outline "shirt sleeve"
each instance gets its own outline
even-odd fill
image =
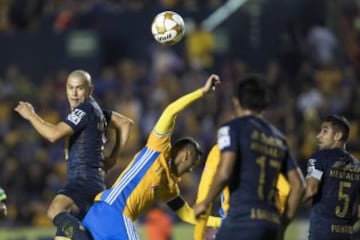
[[[237,131],[236,131],[232,129],[234,127],[230,124],[225,124],[221,127],[220,127],[217,133],[217,143],[221,152],[228,151],[238,152],[237,151],[238,145],[237,141],[238,143]]]
[[[320,154],[316,153],[312,155],[308,161],[307,171],[307,175],[306,178],[312,177],[320,181],[322,178],[324,170],[323,162]]]
[[[85,127],[87,125],[89,117],[90,112],[88,107],[84,104],[81,104],[72,111],[63,121],[73,129],[74,133],[79,131]]]
[[[175,121],[177,114],[183,110],[192,103],[203,96],[203,92],[199,89],[184,96],[169,104],[160,117],[154,128],[154,132],[159,135],[170,134],[174,127]]]

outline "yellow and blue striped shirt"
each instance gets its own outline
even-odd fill
[[[153,203],[157,198],[166,202],[180,195],[180,191],[178,185],[179,179],[171,173],[168,166],[168,162],[170,158],[171,140],[171,134],[174,127],[176,115],[194,101],[203,96],[203,92],[199,89],[180,98],[167,107],[161,116],[149,137],[146,145],[141,151],[137,153],[133,160],[117,179],[111,188],[102,192],[96,196],[95,201],[102,201],[114,207],[121,213],[133,221]]]

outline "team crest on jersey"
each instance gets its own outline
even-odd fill
[[[226,126],[219,128],[217,135],[218,141],[219,142],[217,142],[220,149],[222,149],[231,145],[231,141],[229,133],[230,133],[230,127]]]
[[[74,109],[67,117],[67,119],[71,122],[76,125],[81,121],[86,114],[85,112],[79,109]]]

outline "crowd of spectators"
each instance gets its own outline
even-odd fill
[[[203,8],[215,9],[225,2],[225,0],[188,0],[186,1],[176,0],[95,0],[2,0],[0,3],[0,31],[9,31],[9,32],[26,30],[31,31],[35,29],[39,22],[40,18],[47,16],[55,16],[54,29],[60,31],[68,27],[72,19],[76,15],[87,14],[120,13],[126,11],[132,11],[137,12],[152,8],[165,9],[182,9],[194,11],[198,10],[200,7]]]
[[[108,185],[126,165],[143,144],[154,123],[168,103],[187,92],[201,85],[209,72],[213,69],[217,69],[222,83],[216,94],[197,103],[178,118],[174,139],[181,136],[191,136],[198,140],[206,153],[215,142],[216,129],[223,120],[229,117],[231,110],[232,84],[245,74],[254,70],[240,57],[217,60],[213,53],[214,43],[210,33],[194,34],[186,38],[186,54],[180,56],[170,48],[154,48],[152,60],[146,62],[131,58],[122,58],[113,64],[103,67],[99,76],[93,76],[95,87],[94,97],[107,109],[113,109],[130,117],[136,122],[129,141],[123,150],[117,166],[108,173]],[[26,100],[32,103],[39,115],[49,122],[58,122],[70,111],[66,102],[65,85],[67,73],[74,69],[61,69],[46,76],[36,84],[17,65],[10,65],[0,79],[0,184],[8,193],[8,219],[0,224],[7,226],[52,226],[45,213],[50,201],[58,189],[65,184],[64,143],[49,144],[30,127],[29,123],[19,118],[13,109],[17,101]],[[307,43],[301,52],[297,55],[298,67],[290,71],[284,61],[276,58],[268,63],[263,71],[271,92],[271,106],[265,116],[285,133],[295,157],[304,169],[307,159],[316,148],[315,138],[322,117],[332,113],[343,114],[352,122],[352,130],[348,148],[355,156],[360,153],[359,133],[360,113],[358,106],[360,101],[360,86],[357,66],[350,61],[346,62],[340,61],[336,48],[341,48],[341,43],[330,30],[323,26],[312,29],[304,38]],[[43,3],[54,11],[77,2],[78,6],[95,8],[101,5],[115,4],[120,8],[126,5],[143,6],[153,1],[53,1],[23,1],[31,4]],[[182,185],[186,198],[191,202],[194,198],[201,169],[183,178]],[[223,1],[163,1],[158,4],[202,4],[206,3],[215,6]],[[204,37],[208,43],[199,54],[196,44],[203,43]],[[22,1],[9,1],[9,6]],[[329,39],[327,46],[321,43]]]

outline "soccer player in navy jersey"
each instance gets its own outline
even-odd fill
[[[236,87],[236,94],[233,98],[233,102],[236,118],[224,124],[218,131],[217,142],[221,152],[221,159],[213,180],[213,184],[205,199],[194,207],[195,217],[200,218],[205,214],[208,207],[220,193],[227,184],[230,190],[230,207],[215,239],[274,240],[278,238],[281,233],[281,223],[285,226],[293,219],[303,194],[305,184],[300,170],[290,154],[286,140],[279,130],[261,117],[261,113],[267,107],[267,94],[265,82],[262,76],[253,74],[246,76]],[[290,191],[282,218],[276,207],[276,183],[280,172],[285,175],[290,184]]]
[[[360,195],[360,162],[352,157],[344,148],[349,136],[350,126],[348,122],[344,117],[335,115],[330,115],[323,121],[320,131],[316,137],[318,141],[319,150],[312,155],[308,161],[307,178],[307,186],[303,200],[305,202],[312,199],[312,207],[310,219],[309,240],[348,240],[353,239],[352,236],[353,231],[352,227],[357,219],[357,213]]]
[[[213,74],[208,77],[204,86],[179,98],[167,106],[163,112],[149,135],[145,146],[135,155],[133,159],[115,181],[112,187],[98,194],[95,199],[95,202],[87,213],[81,225],[74,222],[70,223],[74,232],[72,240],[85,240],[89,239],[102,240],[136,240],[140,238],[136,232],[134,221],[158,200],[164,202],[184,221],[193,224],[196,222],[192,209],[181,196],[179,185],[180,177],[184,174],[192,171],[193,167],[200,163],[202,151],[198,143],[193,139],[188,137],[177,140],[174,144],[171,144],[172,133],[176,125],[176,118],[182,111],[215,89],[220,82],[219,77]],[[207,225],[213,227],[219,227],[221,219],[216,217],[209,217]],[[84,226],[88,232],[82,227]]]
[[[68,184],[62,189],[57,194],[52,201],[48,210],[48,215],[57,227],[57,231],[55,239],[71,238],[72,232],[68,222],[77,221],[83,217],[93,201],[94,196],[105,189],[104,178],[106,167],[114,165],[119,151],[127,141],[133,122],[132,120],[116,112],[102,110],[98,104],[91,96],[93,89],[90,73],[82,70],[75,70],[68,75],[66,86],[67,98],[72,112],[62,121],[57,124],[51,124],[45,121],[35,113],[34,109],[30,103],[26,102],[19,102],[15,109],[24,119],[28,120],[39,134],[51,142],[54,142],[60,139],[68,138],[65,151],[65,155],[67,167],[67,178]],[[116,142],[112,151],[109,157],[105,158],[103,154],[104,145],[106,141],[105,131],[109,127],[116,130]]]

